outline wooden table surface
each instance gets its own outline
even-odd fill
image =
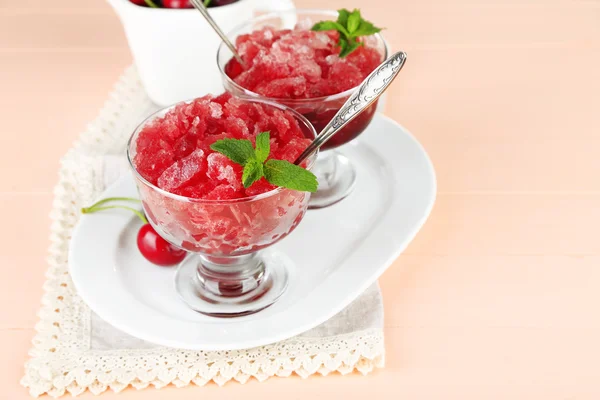
[[[600,161],[600,3],[596,0],[372,0],[296,0],[298,7],[361,7],[368,18],[388,28],[385,33],[395,49],[407,50],[410,59],[388,98],[387,114],[412,131],[429,152],[438,173],[439,191],[436,206],[423,231],[380,280],[385,300],[386,367],[365,378],[360,375],[278,379],[267,382],[186,388],[105,393],[101,399],[176,399],[303,398],[492,399],[599,399],[600,395]],[[0,283],[0,399],[17,400],[29,398],[26,390],[18,385],[33,335],[44,279],[52,190],[57,178],[58,161],[85,126],[96,115],[121,72],[132,62],[119,20],[103,0],[0,0],[0,113],[2,122],[0,169],[1,262],[5,276]]]

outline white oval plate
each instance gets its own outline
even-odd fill
[[[148,263],[137,251],[135,239],[140,224],[132,213],[118,210],[83,216],[74,231],[70,246],[69,263],[71,276],[80,296],[101,318],[122,331],[149,342],[177,348],[215,350],[250,348],[275,342],[294,336],[315,327],[339,312],[369,287],[402,252],[417,233],[427,218],[435,201],[436,185],[434,169],[424,149],[404,128],[386,117],[377,116],[359,140],[342,147],[340,151],[353,160],[358,172],[357,186],[351,195],[336,205],[320,210],[311,210],[293,234],[267,251],[283,252],[291,260],[292,268],[289,287],[284,295],[272,306],[256,314],[232,319],[212,318],[192,311],[179,298],[174,289],[174,268],[161,268]],[[105,191],[100,197],[127,196],[138,197],[132,176],[125,176]]]

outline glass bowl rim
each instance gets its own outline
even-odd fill
[[[269,198],[286,190],[295,191],[295,190],[282,187],[278,187],[270,191],[256,195],[232,199],[217,200],[209,199],[199,199],[175,194],[162,189],[150,182],[141,175],[135,166],[131,154],[131,149],[133,144],[133,140],[148,123],[158,117],[162,113],[166,113],[182,103],[190,103],[198,98],[181,101],[162,108],[154,112],[148,116],[137,125],[127,142],[127,147],[126,151],[128,163],[136,178],[146,186],[159,193],[164,196],[184,202],[212,205],[226,205],[240,203],[247,203],[261,200]],[[314,127],[304,116],[288,106],[266,99],[242,98],[237,96],[231,95],[232,98],[236,98],[242,101],[262,103],[286,111],[291,112],[301,123],[305,124],[316,138],[317,133]],[[310,171],[314,165],[318,156],[319,149],[309,159],[306,169]]]
[[[301,105],[311,103],[337,100],[343,98],[349,97],[356,89],[360,84],[345,91],[329,95],[302,99],[296,99],[280,98],[263,96],[257,93],[242,87],[238,84],[225,73],[224,68],[219,62],[221,52],[229,48],[222,42],[219,46],[216,59],[217,65],[222,77],[232,86],[249,96],[265,99],[276,102],[285,102],[285,104]],[[227,37],[243,28],[251,23],[263,21],[286,13],[307,14],[316,14],[320,13],[334,17],[337,17],[337,11],[328,9],[301,9],[291,9],[271,12],[249,20],[237,26],[226,34]],[[385,39],[379,32],[374,35],[380,40],[383,45],[384,52],[383,56],[383,60],[387,60],[389,53],[389,47]]]

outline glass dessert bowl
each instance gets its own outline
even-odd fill
[[[289,235],[301,221],[307,209],[310,193],[275,187],[262,178],[247,188],[242,187],[241,168],[221,154],[211,150],[211,144],[225,137],[254,141],[258,133],[269,130],[271,134],[271,155],[280,159],[294,159],[316,135],[313,127],[302,115],[282,105],[262,100],[243,100],[222,95],[216,98],[206,97],[187,103],[180,103],[157,112],[141,123],[129,140],[128,157],[148,221],[161,236],[174,245],[192,253],[179,265],[176,277],[176,288],[181,298],[196,311],[213,316],[237,316],[256,312],[274,303],[287,288],[288,276],[285,256],[276,254],[263,255],[261,251]],[[316,156],[312,156],[303,166],[308,170],[313,166]]]
[[[291,10],[267,14],[249,21],[228,34],[244,60],[244,66],[238,63],[229,49],[223,44],[218,48],[217,59],[225,90],[239,97],[269,100],[288,106],[306,117],[318,133],[326,126],[362,81],[383,61],[388,57],[388,49],[382,36],[378,33],[364,38],[363,45],[344,59],[339,59],[336,32],[313,32],[309,29],[318,21],[337,19],[337,12],[324,10]],[[319,190],[311,196],[310,208],[322,208],[336,203],[351,193],[356,179],[356,173],[351,161],[334,149],[358,137],[368,126],[374,117],[377,107],[376,101],[322,147],[323,151],[313,169],[319,180]]]

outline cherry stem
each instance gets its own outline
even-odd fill
[[[124,197],[112,197],[110,198],[103,199],[86,208],[82,208],[81,212],[84,214],[96,213],[94,212],[105,210],[118,208],[125,209],[129,210],[133,212],[141,219],[143,223],[149,223],[143,213],[136,209],[126,206],[121,205],[103,206],[105,204],[109,202],[118,201],[122,201],[140,203],[140,200],[136,198]]]
[[[204,0],[203,6],[204,5],[206,7],[208,7],[210,5],[211,1],[212,0]]]
[[[147,5],[152,8],[159,8],[157,4],[156,4],[151,0],[144,0]]]
[[[94,213],[100,211],[112,209],[125,209],[131,211],[138,216],[143,223],[145,224],[149,223],[143,213],[138,210],[131,207],[120,205],[112,205],[110,206],[106,206],[102,207],[94,206],[86,208],[82,208],[81,212],[84,214],[89,214]]]

